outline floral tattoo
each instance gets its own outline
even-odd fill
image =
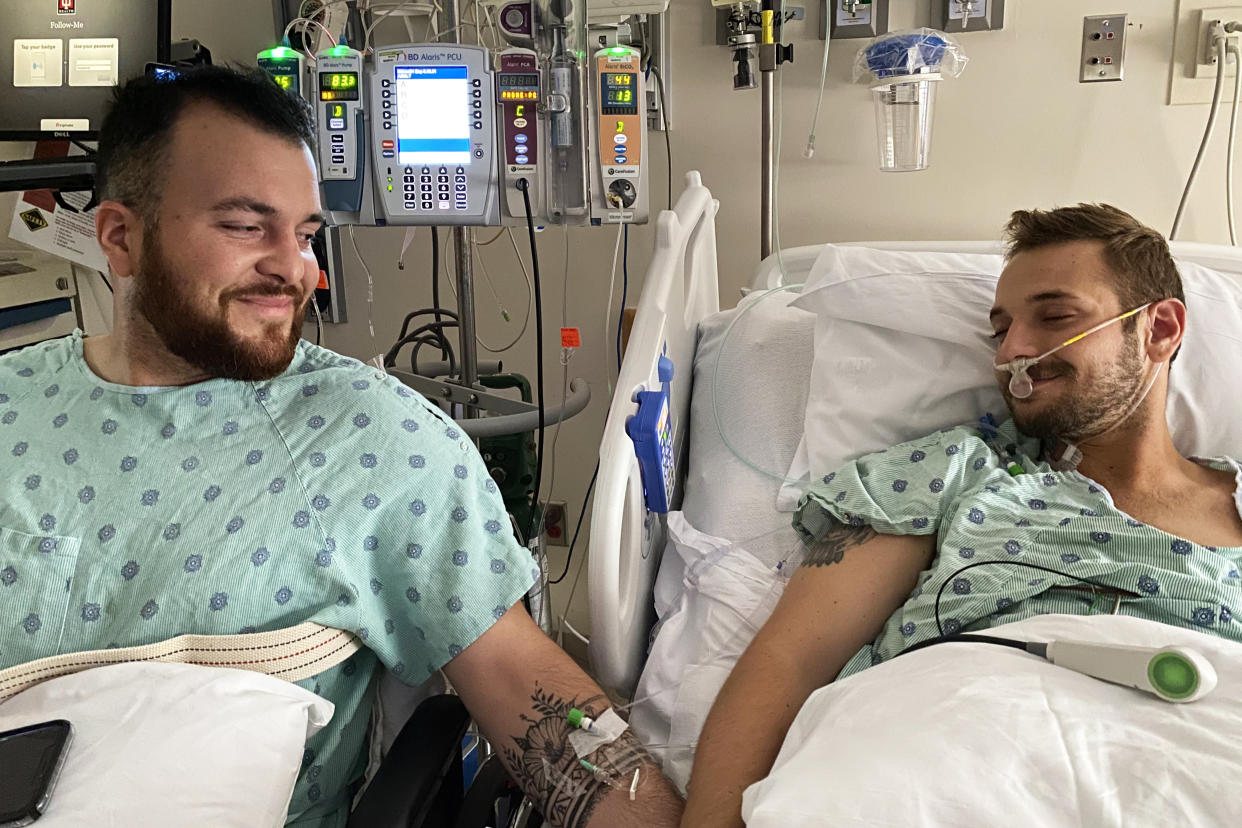
[[[634,771],[642,767],[659,774],[654,761],[629,730],[616,740],[593,751],[587,759],[598,771],[593,773],[582,765],[569,740],[571,729],[567,719],[571,708],[577,708],[594,717],[603,713],[610,706],[606,697],[598,694],[583,700],[561,698],[537,686],[531,697],[532,712],[521,717],[529,726],[524,736],[514,738],[513,743],[502,747],[502,755],[515,779],[539,807],[546,820],[552,825],[579,828],[587,825],[598,802],[608,791],[622,782],[627,789]]]

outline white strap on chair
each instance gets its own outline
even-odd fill
[[[205,635],[187,634],[150,645],[87,651],[49,657],[17,665],[0,672],[0,702],[42,681],[92,668],[125,662],[150,661],[182,663],[247,670],[262,673],[293,682],[318,674],[340,663],[362,647],[361,641],[352,633],[306,621],[296,626],[270,632],[229,635]]]

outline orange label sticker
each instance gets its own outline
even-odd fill
[[[562,347],[567,348],[577,348],[581,346],[581,339],[579,329],[575,328],[561,328],[561,339]]]
[[[330,288],[326,272],[322,268],[319,272],[319,281],[316,288],[322,290]]]

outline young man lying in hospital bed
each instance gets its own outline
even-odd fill
[[[1180,278],[1163,237],[1114,207],[1082,205],[1045,212],[1015,212],[1008,226],[1008,255],[992,307],[996,376],[1013,419],[951,429],[853,461],[811,487],[794,521],[808,547],[801,567],[726,682],[702,730],[688,791],[685,826],[739,825],[743,790],[769,773],[791,723],[813,690],[891,659],[913,644],[938,636],[937,590],[951,580],[940,624],[947,635],[1046,614],[1082,614],[1099,595],[1121,614],[1242,638],[1229,609],[1239,600],[1238,561],[1242,548],[1238,465],[1232,461],[1193,461],[1177,454],[1164,415],[1169,373],[1188,323]],[[963,566],[989,560],[1032,564],[1108,584],[1112,589],[1084,586],[1069,578],[1001,564],[957,574]]]
[[[585,768],[569,744],[568,710],[577,707],[598,718],[609,706],[597,686],[536,627],[518,602],[533,583],[531,557],[511,536],[506,509],[473,444],[439,410],[382,372],[299,339],[318,273],[310,241],[323,220],[312,148],[315,130],[309,109],[264,75],[213,67],[165,83],[141,78],[122,87],[101,132],[97,236],[115,280],[115,329],[108,337],[71,336],[0,357],[0,669],[66,653],[150,644],[183,634],[230,635],[278,630],[310,621],[356,633],[364,647],[347,660],[300,683],[336,705],[331,723],[310,740],[289,808],[290,824],[342,826],[364,767],[374,674],[381,666],[413,685],[442,669],[517,781],[555,825],[671,825],[680,816],[680,800],[630,732],[589,755],[599,775]]]

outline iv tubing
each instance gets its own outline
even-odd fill
[[[816,133],[825,91],[831,35],[831,19],[825,22],[825,39],[819,86],[819,92],[816,105],[812,119],[804,156],[810,159],[814,154]],[[836,10],[825,5],[825,14],[832,15]]]

